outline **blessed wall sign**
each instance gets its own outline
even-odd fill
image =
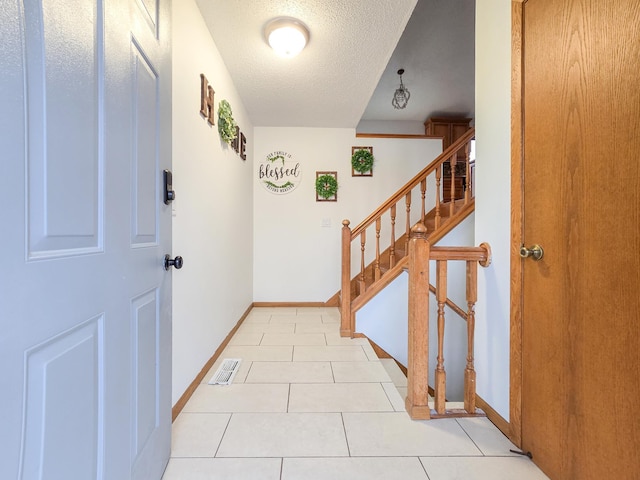
[[[301,178],[301,170],[300,163],[295,161],[290,153],[283,151],[276,151],[268,154],[263,162],[258,165],[258,180],[266,190],[274,194],[286,194],[292,192],[299,185]]]

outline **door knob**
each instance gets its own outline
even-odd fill
[[[521,247],[519,253],[522,258],[526,258],[531,257],[536,261],[537,261],[543,258],[544,252],[543,248],[540,245],[536,244],[529,248],[528,248],[523,245]]]
[[[176,256],[175,259],[171,259],[170,255],[166,254],[164,258],[164,266],[165,270],[169,270],[172,266],[176,268],[177,269],[181,269],[183,265],[183,258],[180,256]]]

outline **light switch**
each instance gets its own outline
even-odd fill
[[[323,218],[321,223],[321,227],[331,227],[331,219],[329,218]]]

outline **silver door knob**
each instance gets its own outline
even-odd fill
[[[528,248],[523,245],[521,247],[519,253],[522,258],[527,258],[531,257],[533,260],[538,261],[543,258],[544,252],[543,248],[540,245],[536,244]]]

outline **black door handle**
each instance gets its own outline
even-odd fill
[[[169,270],[172,266],[176,268],[177,269],[181,269],[183,265],[183,258],[180,256],[176,256],[175,259],[171,259],[170,255],[166,254],[164,258],[164,266],[165,270]]]

